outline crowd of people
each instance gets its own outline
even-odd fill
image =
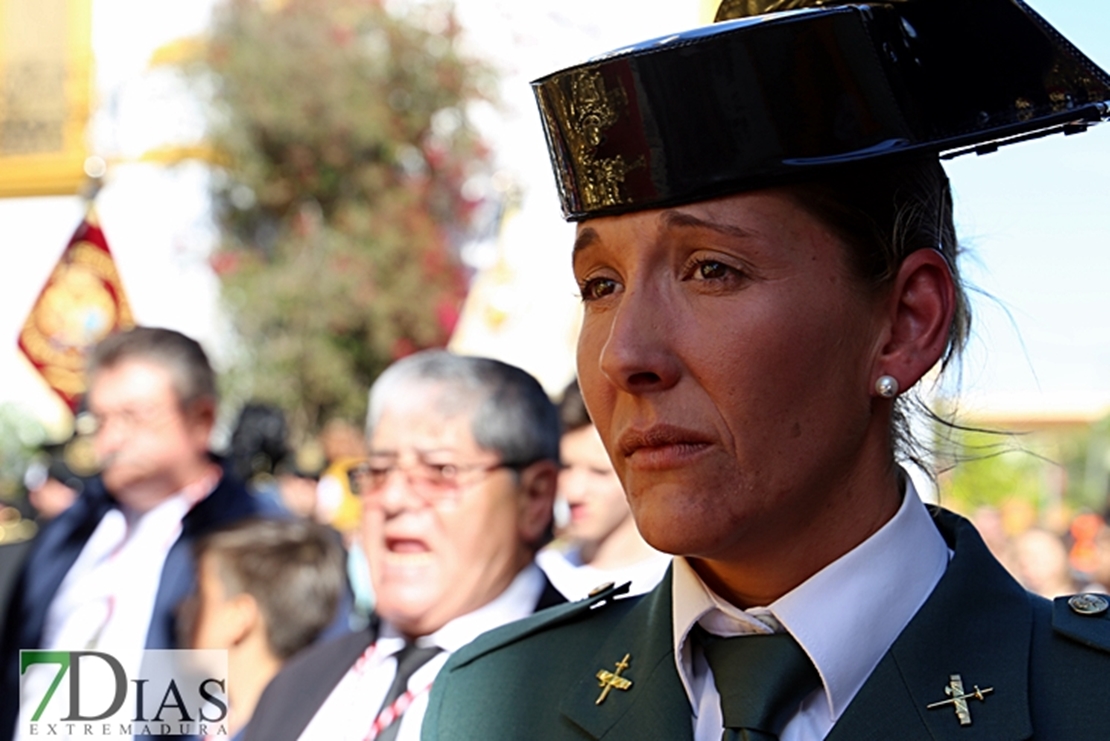
[[[575,381],[553,402],[526,372],[497,361],[429,350],[398,362],[379,378],[371,392],[365,437],[341,422],[329,425],[319,446],[292,451],[285,416],[274,406],[252,402],[241,409],[224,457],[207,450],[215,413],[214,375],[197,343],[173,331],[143,327],[113,337],[95,351],[90,369],[90,412],[97,428],[81,443],[93,445],[103,472],[71,470],[60,445],[28,471],[28,489],[44,533],[4,555],[9,573],[3,650],[7,687],[18,687],[14,649],[87,645],[125,654],[144,647],[220,648],[229,652],[228,725],[238,739],[417,739],[432,680],[454,651],[486,631],[542,608],[588,597],[600,585],[631,582],[630,594],[647,594],[662,580],[672,559],[647,544],[636,527],[621,484]],[[1063,535],[1035,524],[1035,514],[1015,504],[1001,510],[983,506],[971,517],[990,550],[1028,590],[1049,598],[1079,592],[1106,592],[1110,579],[1110,526],[1099,515],[1081,515]],[[14,732],[15,713],[4,719],[6,735]]]
[[[584,304],[576,384],[556,404],[528,372],[496,360],[428,349],[398,360],[373,381],[364,428],[334,425],[315,451],[290,452],[281,410],[254,404],[243,409],[226,456],[209,450],[218,405],[215,374],[200,344],[173,330],[141,327],[110,336],[92,350],[87,373],[87,437],[98,471],[41,496],[43,522],[12,568],[0,643],[0,741],[40,735],[26,728],[52,676],[20,663],[21,649],[108,651],[131,676],[148,648],[222,649],[228,653],[227,731],[245,741],[383,741],[582,738],[792,741],[972,738],[1077,739],[1106,724],[1110,689],[1110,600],[1103,598],[1110,527],[1094,518],[1073,522],[1070,554],[1058,535],[1034,527],[1011,533],[989,509],[967,518],[923,503],[902,463],[916,453],[906,396],[926,374],[957,359],[971,323],[942,151],[1065,129],[1106,115],[1110,80],[1019,2],[920,0],[866,6],[809,0],[724,0],[718,26],[626,48],[535,82],[564,212],[579,225],[571,259]]]
[[[3,692],[24,692],[23,708],[5,704],[0,738],[21,738],[16,715],[26,714],[43,678],[18,673],[18,649],[78,646],[111,652],[135,663],[142,648],[224,649],[229,653],[228,726],[236,739],[361,739],[367,737],[417,739],[430,682],[452,652],[490,628],[586,594],[603,581],[631,580],[644,592],[660,581],[669,560],[640,539],[615,474],[573,383],[557,406],[529,373],[498,361],[429,350],[398,361],[377,380],[370,394],[365,436],[343,422],[328,424],[318,448],[291,449],[285,415],[274,406],[252,402],[241,409],[224,456],[208,450],[216,413],[215,374],[198,343],[173,330],[141,327],[111,336],[94,350],[88,375],[88,418],[94,423],[80,444],[90,445],[100,471],[72,472],[59,457],[30,476],[42,526],[38,535],[3,555],[11,573],[4,600]],[[565,500],[566,523],[555,525],[556,497]]]
[[[1024,500],[1009,500],[998,506],[981,506],[972,513],[971,518],[994,556],[1020,583],[1032,592],[1050,599],[1080,592],[1110,593],[1110,528],[1105,515],[1092,512],[1082,512],[1071,517],[1051,513],[1039,514],[1033,504]]]

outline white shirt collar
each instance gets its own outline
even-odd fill
[[[542,571],[534,563],[530,564],[520,571],[507,588],[492,601],[473,611],[452,620],[438,630],[426,636],[419,637],[415,642],[421,646],[437,646],[447,652],[452,653],[489,630],[525,617],[533,613],[545,586],[545,578]],[[402,635],[392,624],[383,620],[379,636],[379,647],[392,653],[401,648],[405,642]]]
[[[821,677],[832,723],[838,719],[893,643],[927,598],[945,571],[951,553],[907,475],[905,497],[896,515],[868,539],[768,606],[742,611],[711,592],[684,557],[675,557],[673,575],[673,637],[677,670],[695,709],[698,705],[691,683],[692,667],[691,648],[685,637],[698,621],[712,632],[725,635],[774,631],[778,624],[790,632],[811,658]],[[853,640],[860,635],[869,637],[866,641]]]

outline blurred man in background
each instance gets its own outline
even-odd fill
[[[559,480],[559,495],[569,509],[569,522],[560,539],[539,553],[537,562],[560,591],[571,599],[585,598],[592,589],[607,582],[622,583],[631,580],[630,594],[640,594],[649,591],[661,580],[670,562],[670,557],[651,548],[642,538],[635,524],[620,481],[582,399],[577,382],[572,382],[564,392],[559,408],[563,432],[560,447],[563,468]]]
[[[374,619],[366,630],[310,649],[290,662],[266,689],[247,731],[247,741],[364,741],[417,741],[431,682],[451,653],[483,632],[564,600],[533,562],[534,554],[549,538],[559,462],[559,425],[556,410],[537,381],[520,369],[489,359],[456,356],[445,351],[428,351],[400,360],[382,374],[371,389],[367,428],[369,456],[352,477],[362,501],[361,541],[368,558],[377,601]]]
[[[200,344],[173,330],[140,327],[108,337],[94,349],[89,363],[87,409],[96,426],[92,442],[102,470],[72,506],[42,529],[35,541],[13,593],[0,646],[0,739],[12,739],[19,710],[19,649],[94,649],[112,653],[129,669],[137,668],[142,648],[176,648],[175,608],[194,589],[195,575],[191,543],[216,527],[259,513],[261,505],[211,457],[208,446],[217,411],[216,378]]]

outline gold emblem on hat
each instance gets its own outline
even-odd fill
[[[613,688],[623,691],[627,691],[632,685],[632,681],[624,677],[620,676],[622,671],[629,667],[630,654],[626,654],[620,661],[616,663],[615,672],[611,672],[607,670],[601,670],[597,672],[596,676],[599,681],[599,685],[603,690],[595,702],[596,706],[602,704]]]
[[[961,726],[968,726],[972,724],[972,720],[968,700],[976,699],[982,702],[985,701],[985,695],[994,691],[992,687],[981,689],[975,684],[973,691],[969,693],[964,691],[964,687],[961,676],[957,674],[951,674],[949,684],[944,691],[949,698],[927,705],[927,709],[936,709],[950,704],[954,706],[955,712]]]
[[[584,69],[574,72],[569,81],[569,92],[564,84],[552,89],[554,107],[540,99],[541,112],[548,120],[548,129],[564,131],[570,150],[566,154],[572,162],[560,162],[561,176],[566,188],[574,191],[576,182],[584,207],[589,210],[622,204],[630,201],[623,193],[623,186],[627,173],[645,165],[643,156],[630,163],[621,155],[606,158],[597,156],[597,149],[604,142],[605,132],[617,122],[628,101],[627,94],[618,80],[613,87],[608,87],[600,72],[595,69]],[[568,163],[575,173],[567,171]]]

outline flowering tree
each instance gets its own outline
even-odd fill
[[[467,118],[468,103],[488,98],[495,82],[488,68],[463,54],[451,6],[424,3],[406,8],[376,0],[227,0],[218,8],[202,54],[189,71],[208,102],[210,140],[222,160],[213,188],[223,238],[211,261],[221,281],[222,299],[242,344],[237,370],[252,396],[272,401],[292,412],[292,426],[302,434],[313,432],[329,417],[360,418],[369,384],[389,362],[418,349],[446,343],[466,290],[466,276],[457,255],[477,202],[465,198],[465,182],[486,170],[489,156]]]

